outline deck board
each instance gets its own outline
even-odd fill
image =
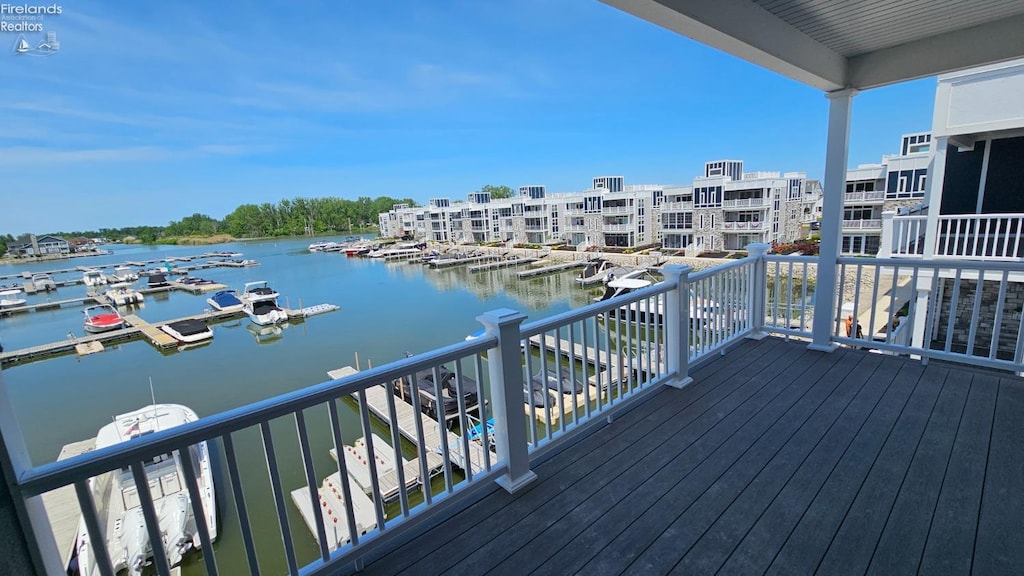
[[[916,361],[846,348],[829,353],[810,352],[803,343],[771,339],[751,341],[693,371],[694,383],[681,390],[665,388],[559,453],[532,466],[539,479],[513,496],[498,488],[364,567],[364,574],[621,574],[906,573],[1013,572],[1024,563],[1024,523],[1018,514],[1024,501],[1024,437],[1024,380],[939,363],[925,367]]]

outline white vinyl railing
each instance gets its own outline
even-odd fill
[[[1024,257],[1024,216],[1017,214],[984,214],[980,215],[938,215],[934,253],[936,257],[1012,261],[1021,261]],[[927,216],[919,215],[891,217],[891,225],[884,217],[881,256],[919,257],[924,254]]]
[[[769,202],[768,198],[747,198],[745,199],[727,199],[723,200],[722,205],[723,208],[735,208],[768,206]]]
[[[875,201],[885,200],[885,191],[858,191],[856,192],[844,192],[844,202],[848,204],[849,203]]]
[[[690,276],[688,267],[665,266],[664,281],[632,293],[522,326],[523,314],[503,309],[479,316],[487,331],[482,337],[404,359],[65,460],[36,466],[14,465],[13,497],[33,528],[28,536],[41,572],[63,572],[55,544],[47,514],[31,513],[42,508],[40,495],[73,485],[91,542],[105,542],[104,503],[94,495],[94,479],[114,470],[132,469],[141,482],[138,492],[157,574],[170,574],[153,496],[148,489],[143,464],[157,455],[180,452],[204,442],[220,452],[227,474],[220,492],[233,494],[244,557],[225,566],[211,540],[196,482],[187,482],[207,574],[327,574],[355,561],[416,529],[475,486],[494,481],[512,492],[533,479],[529,460],[575,430],[598,423],[662,384],[686,385],[690,362],[722,350],[738,338],[760,330],[764,244],[752,257]],[[254,534],[278,533],[284,559],[261,559]],[[367,487],[348,481],[355,463],[343,456],[360,442]],[[265,462],[265,477],[242,468],[239,454],[257,451]],[[94,546],[100,574],[112,575],[114,565],[104,546]],[[0,416],[8,446],[21,439],[15,418]],[[317,543],[314,557],[296,542],[310,536]],[[321,451],[326,443],[338,457],[326,466]],[[272,513],[253,514],[253,502],[269,503]],[[383,424],[385,445],[370,441]],[[306,527],[296,522],[292,505],[301,509]],[[476,410],[466,394],[477,387]],[[360,511],[361,497],[370,503]]]
[[[747,258],[692,274],[688,267],[666,266],[664,282],[527,325],[516,310],[494,310],[477,318],[486,328],[484,336],[400,360],[69,459],[37,466],[9,462],[16,479],[11,488],[16,506],[33,527],[28,537],[43,573],[62,571],[46,515],[31,512],[41,509],[39,495],[73,485],[92,542],[104,542],[104,527],[90,482],[108,471],[128,468],[144,479],[143,463],[154,457],[207,442],[221,451],[226,477],[220,491],[233,494],[244,558],[221,561],[208,533],[196,484],[187,481],[207,574],[328,574],[402,540],[493,481],[512,492],[532,481],[531,460],[578,432],[602,422],[662,385],[685,386],[692,363],[721,352],[739,339],[773,333],[795,338],[811,336],[818,257],[765,255],[765,244],[752,244]],[[1024,338],[1024,264],[886,259],[840,258],[836,309],[829,312],[833,343],[1020,371]],[[341,456],[360,436],[364,441],[367,487],[348,482],[354,464],[342,456],[324,466],[325,445]],[[168,574],[152,495],[143,487],[139,492],[159,574]],[[254,534],[277,533],[284,559],[261,559]],[[22,436],[0,401],[0,421],[9,450]],[[265,463],[265,475],[242,470],[239,454],[256,452]],[[293,505],[303,509],[308,526],[295,525]],[[109,558],[96,549],[105,574],[112,574]],[[252,513],[253,502],[269,503],[271,512]],[[384,445],[371,442],[374,430],[386,430]],[[367,507],[327,505],[367,499]],[[316,552],[295,544],[312,536]],[[467,393],[477,387],[475,411]]]
[[[880,229],[882,226],[882,219],[858,219],[856,220],[843,220],[841,223],[842,229],[846,230],[847,229]]]

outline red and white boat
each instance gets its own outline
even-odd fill
[[[125,321],[115,308],[109,305],[98,305],[89,307],[84,310],[84,331],[92,333],[99,333],[119,329],[125,327]]]

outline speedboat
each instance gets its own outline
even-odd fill
[[[111,302],[117,306],[123,306],[143,303],[144,299],[144,295],[131,287],[130,283],[126,282],[119,282],[114,284],[110,284],[110,289],[106,291],[105,295]]]
[[[555,406],[557,401],[552,393],[548,391],[543,383],[534,382],[532,379],[528,382],[524,382],[523,392],[524,394],[524,404],[531,405],[536,407]]]
[[[209,326],[201,320],[181,320],[159,326],[159,329],[173,337],[181,343],[190,344],[210,339],[213,337],[213,333]]]
[[[52,279],[50,275],[45,273],[37,273],[32,275],[31,281],[36,291],[49,291],[56,290],[56,284]]]
[[[84,331],[92,333],[99,333],[123,328],[125,324],[125,320],[113,306],[106,304],[87,307],[84,311]]]
[[[24,305],[28,301],[23,298],[0,298],[0,308],[7,308]]]
[[[319,242],[313,243],[308,246],[308,250],[311,252],[335,252],[343,249],[344,245],[340,243],[332,241],[327,241],[325,242]]]
[[[114,268],[114,271],[110,278],[115,282],[133,282],[139,279],[139,275],[133,271],[131,267],[127,266],[119,266]]]
[[[283,309],[279,307],[275,299],[265,300],[249,301],[245,302],[243,309],[250,318],[252,322],[260,326],[264,326],[282,323],[288,321],[288,315]]]
[[[242,311],[244,302],[239,297],[236,291],[231,289],[215,292],[207,301],[213,309],[223,312],[235,312]]]
[[[147,283],[149,288],[155,288],[168,286],[169,284],[164,273],[160,272],[151,272],[148,276]]]
[[[581,381],[570,378],[568,374],[561,375],[555,370],[549,369],[545,371],[539,371],[533,375],[531,382],[536,385],[546,387],[547,389],[565,394],[582,393],[585,388]]]
[[[88,269],[83,272],[83,282],[88,287],[93,287],[107,284],[108,280],[106,276],[99,270],[95,269]]]
[[[276,291],[270,288],[267,281],[253,281],[245,284],[241,298],[243,301],[251,303],[262,301],[276,301],[279,295]]]
[[[211,541],[217,538],[217,512],[210,454],[205,440],[188,448],[185,454],[178,450],[158,456],[144,463],[144,470],[149,482],[151,495],[169,565],[176,566],[190,549],[202,546],[197,526],[199,520],[205,522]],[[154,556],[133,473],[130,468],[124,467],[93,478],[89,481],[107,540],[105,544],[115,574],[125,569],[129,575],[141,575]],[[174,404],[156,404],[116,416],[113,422],[102,427],[96,437],[96,450],[102,449],[198,420],[197,414],[188,407]],[[84,519],[79,522],[76,549],[81,576],[92,576],[99,573],[90,537]],[[195,518],[181,458],[189,457],[194,465],[204,518]]]
[[[444,366],[439,366],[438,373],[440,380],[441,404],[447,417],[452,417],[458,414],[460,387],[464,406],[468,412],[478,406],[479,394],[477,382],[465,376],[458,380],[455,373]],[[435,382],[433,370],[426,370],[415,373],[415,383],[419,396],[419,403],[422,411],[431,416],[437,417],[437,389]],[[403,377],[400,381],[395,393],[411,404],[412,400],[412,392],[409,377]]]

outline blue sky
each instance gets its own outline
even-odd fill
[[[595,1],[549,0],[443,0],[390,2],[77,2],[64,4],[62,15],[46,17],[45,27],[58,33],[60,52],[47,58],[13,54],[16,34],[0,33],[7,52],[0,59],[0,234],[163,224],[199,212],[221,219],[240,204],[270,202],[299,196],[460,198],[484,184],[546,184],[551,192],[585,189],[596,175],[624,175],[627,183],[689,183],[711,159],[743,159],[747,170],[804,171],[819,178],[823,170],[827,102],[821,92],[706,47]],[[873,162],[898,149],[900,134],[930,129],[935,78],[864,92],[854,99],[850,165]]]

